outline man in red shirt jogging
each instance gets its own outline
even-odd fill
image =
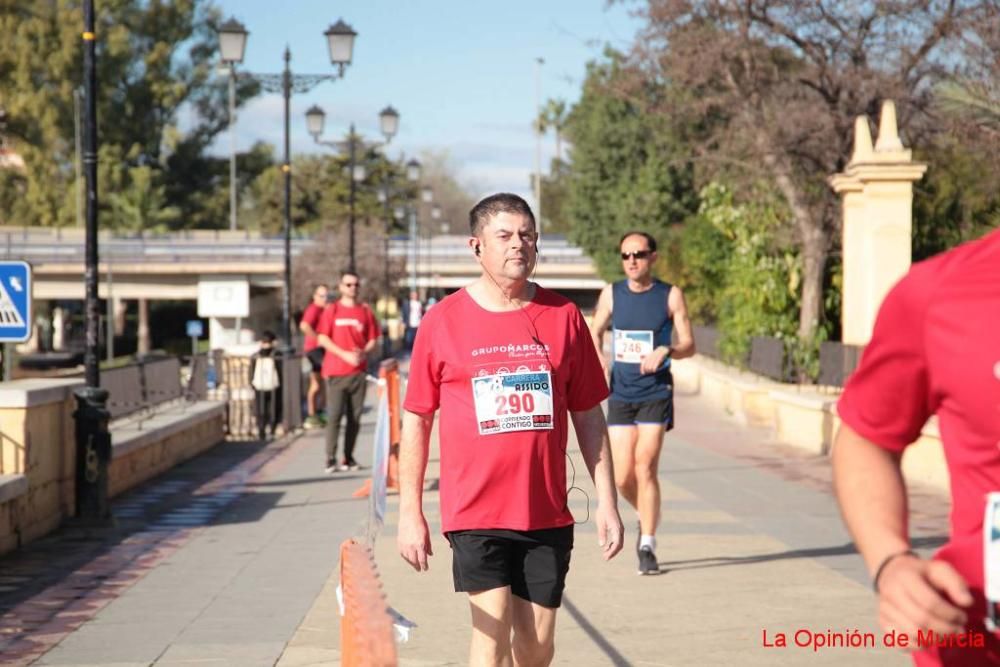
[[[843,422],[832,451],[836,490],[843,517],[873,577],[874,588],[879,597],[879,621],[885,630],[906,634],[917,665],[1000,665],[1000,644],[994,629],[1000,592],[1000,467],[1000,230],[918,264],[889,292],[879,312],[871,341],[837,406]],[[903,450],[917,438],[930,415],[936,414],[949,469],[952,503],[950,540],[928,561],[910,551],[906,490],[900,467]]]
[[[326,472],[331,473],[338,470],[356,470],[360,467],[352,455],[358,435],[366,390],[367,355],[376,345],[380,331],[371,308],[357,299],[360,283],[359,275],[351,271],[344,271],[339,282],[340,299],[325,307],[316,328],[318,344],[326,350],[322,365],[322,374],[326,383],[328,421],[326,429]],[[343,459],[339,465],[336,459],[341,420],[346,415]]]
[[[596,525],[605,560],[620,552],[623,538],[605,421],[600,404],[609,392],[585,320],[572,302],[529,281],[537,258],[535,220],[528,204],[515,194],[496,194],[481,201],[470,211],[471,249],[483,272],[474,283],[442,300],[427,312],[416,335],[404,408],[400,453],[400,499],[398,545],[402,557],[418,571],[427,570],[431,547],[429,529],[422,510],[422,492],[434,415],[440,408],[440,507],[442,528],[452,548],[455,590],[469,594],[473,625],[470,664],[549,664],[554,654],[554,631],[573,544],[573,517],[568,508],[566,474],[568,416],[573,422],[582,454],[597,490]]]
[[[325,350],[319,346],[316,333],[316,329],[323,311],[327,305],[329,290],[328,285],[320,284],[314,288],[312,300],[305,310],[299,324],[300,331],[304,334],[304,343],[303,350],[310,366],[309,384],[307,394],[307,418],[305,422],[306,428],[314,428],[323,424],[318,417],[318,408],[322,403],[322,375],[321,371]]]

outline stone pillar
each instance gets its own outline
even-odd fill
[[[912,184],[923,176],[927,165],[913,162],[911,151],[903,147],[898,134],[894,102],[886,100],[882,106],[877,140],[873,148],[867,117],[860,116],[856,119],[854,149],[851,159],[844,171],[831,177],[829,181],[834,190],[842,196],[843,232],[842,343],[854,345],[865,345],[869,341],[878,309],[886,293],[907,271],[911,263],[912,231]]]
[[[149,322],[148,299],[138,299],[138,320],[137,343],[137,354],[145,354],[149,353],[151,348],[150,341]]]
[[[126,320],[127,309],[127,305],[124,299],[114,298],[113,301],[113,307],[114,321],[113,328],[115,336],[122,336],[124,332]]]
[[[65,349],[66,341],[66,327],[67,323],[66,310],[61,307],[53,307],[52,326],[52,351],[60,351]]]

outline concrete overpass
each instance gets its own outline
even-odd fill
[[[164,235],[140,236],[114,236],[104,231],[99,238],[100,253],[101,297],[105,297],[107,277],[110,268],[115,299],[196,299],[198,281],[205,276],[240,276],[256,287],[281,289],[284,247],[282,238],[264,237],[256,233],[201,230]],[[0,233],[0,258],[26,260],[32,264],[35,281],[34,294],[35,299],[84,299],[84,235],[81,229],[11,228]],[[424,289],[458,289],[479,274],[463,235],[441,235],[419,241],[416,265],[417,286]],[[597,275],[590,259],[577,247],[560,237],[546,237],[534,277],[547,288],[567,290],[599,290],[604,284]],[[390,256],[406,261],[405,274],[398,278],[401,288],[408,285],[413,257],[411,242],[406,238],[395,237],[390,241]],[[309,237],[292,239],[292,261],[315,242]]]
[[[284,268],[284,243],[281,237],[266,237],[254,232],[193,230],[162,235],[125,236],[102,232],[99,238],[99,296],[107,299],[110,292],[114,301],[133,300],[139,301],[139,339],[148,325],[148,301],[153,300],[198,300],[200,285],[221,281],[244,286],[249,298],[249,318],[242,322],[234,318],[213,318],[210,324],[213,342],[224,340],[227,329],[236,332],[244,325],[257,329],[274,321],[279,310]],[[42,314],[48,302],[84,299],[84,233],[82,229],[38,228],[8,228],[0,233],[0,259],[28,261],[32,265],[34,280],[33,297]],[[417,287],[425,294],[429,291],[450,291],[462,287],[480,274],[463,235],[442,235],[419,240],[414,258],[413,245],[407,237],[396,237],[390,240],[390,257],[404,259],[405,272],[397,278],[400,290],[409,286],[414,265]],[[597,276],[590,258],[563,238],[545,237],[534,279],[544,286],[563,292],[585,307],[591,306],[604,282]],[[292,239],[293,261],[316,242],[310,237]]]

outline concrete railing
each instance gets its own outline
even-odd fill
[[[0,555],[52,531],[65,519],[75,514],[76,453],[74,412],[77,406],[73,391],[83,385],[79,379],[37,379],[0,383]],[[113,496],[155,476],[221,442],[224,437],[225,406],[214,401],[199,401],[175,410],[167,409],[145,418],[140,426],[136,420],[121,420],[111,423],[112,457],[109,469],[109,494]]]
[[[802,448],[818,455],[829,455],[840,421],[836,411],[836,402],[840,394],[840,388],[779,383],[749,372],[742,371],[701,355],[673,362],[672,369],[676,391],[681,394],[700,394],[716,407],[748,425],[772,428],[780,441]],[[949,489],[948,473],[936,420],[933,416],[924,427],[918,440],[905,451],[902,463],[904,476],[908,479],[929,484],[945,491]]]

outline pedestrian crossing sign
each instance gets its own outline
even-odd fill
[[[30,339],[32,326],[31,311],[32,294],[31,285],[31,269],[29,263],[22,261],[0,261],[0,342],[22,342]]]

